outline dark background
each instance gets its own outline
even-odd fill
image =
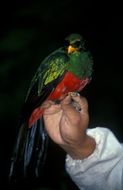
[[[123,53],[123,31],[122,27],[123,23],[123,18],[122,11],[119,4],[114,1],[114,3],[108,4],[103,1],[98,3],[93,1],[75,1],[69,0],[55,1],[57,0],[49,1],[47,0],[43,1],[35,0],[28,2],[24,1],[10,2],[4,1],[0,6],[0,118],[1,122],[0,127],[0,177],[2,188],[0,189],[5,189],[7,185],[7,178],[8,174],[10,157],[12,149],[16,136],[17,131],[16,120],[19,112],[23,104],[26,93],[32,77],[43,58],[63,44],[64,38],[69,34],[75,32],[82,34],[86,40],[88,47],[92,53],[94,60],[94,71],[92,81],[86,89],[84,94],[87,98],[89,103],[90,119],[90,127],[101,126],[110,128],[119,140],[123,142],[123,121],[122,117],[123,95],[123,78],[122,67],[123,61],[122,57]],[[58,147],[51,142],[50,156],[48,161],[49,165],[46,169],[43,186],[39,181],[34,184],[33,189],[44,190],[55,189],[68,190],[77,189],[64,171],[64,152]]]

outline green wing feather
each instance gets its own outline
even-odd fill
[[[66,53],[61,49],[59,49],[57,50],[51,54],[46,58],[44,60],[40,65],[30,84],[30,85],[29,89],[27,93],[26,100],[27,102],[28,97],[29,97],[32,90],[35,84],[37,83],[37,93],[36,91],[37,96],[42,96],[42,89],[49,85],[50,84],[55,80],[61,76],[62,76],[65,71],[66,70],[67,70],[69,63],[69,58]]]

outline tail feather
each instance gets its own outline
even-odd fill
[[[32,129],[28,129],[26,142],[25,145],[24,160],[24,174],[26,177],[27,169],[28,168],[33,152],[35,147],[34,147],[36,139],[36,134],[38,129],[37,126],[38,128],[37,124],[38,126],[38,121],[30,128]]]
[[[42,119],[40,119],[41,124],[39,125],[42,126],[43,126],[42,129],[40,126],[40,132],[39,131],[40,137],[42,140],[41,148],[39,149],[39,153],[37,159],[36,169],[35,172],[36,170],[36,175],[39,176],[39,169],[43,167],[44,166],[47,154],[48,145],[49,139],[48,135],[44,127],[44,125],[44,120]]]
[[[10,167],[9,176],[9,181],[11,182],[12,180],[16,181],[18,177],[19,174],[20,176],[23,172],[22,169],[21,165],[22,167],[22,162],[23,158],[24,150],[26,140],[27,130],[26,125],[22,125],[19,130],[17,139],[16,140],[15,147],[14,147],[11,159]],[[16,175],[16,180],[15,178]]]
[[[39,176],[39,171],[42,171],[45,164],[46,155],[47,155],[48,144],[48,140],[49,138],[46,131],[44,127],[43,116],[35,122],[31,128],[28,128],[26,124],[22,125],[19,131],[16,143],[12,157],[11,161],[10,166],[9,178],[10,182],[17,181],[23,178],[27,177],[35,177]]]

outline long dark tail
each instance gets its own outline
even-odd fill
[[[26,124],[23,124],[20,129],[18,135],[17,139],[13,153],[11,160],[10,167],[9,178],[10,182],[17,181],[23,178],[28,177],[38,177],[44,166],[47,153],[48,145],[48,140],[49,138],[45,129],[44,126],[43,115],[41,118],[37,120],[34,125],[30,128],[28,128]]]

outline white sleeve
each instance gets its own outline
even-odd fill
[[[96,127],[96,128],[87,130],[87,134],[94,138],[96,142],[96,148],[94,152],[88,157],[86,159],[80,160],[74,160],[68,155],[67,154],[66,161],[66,169],[68,173],[71,177],[72,179],[79,188],[81,190],[123,190],[123,148],[122,144],[120,144],[114,135],[109,129],[100,127]]]

